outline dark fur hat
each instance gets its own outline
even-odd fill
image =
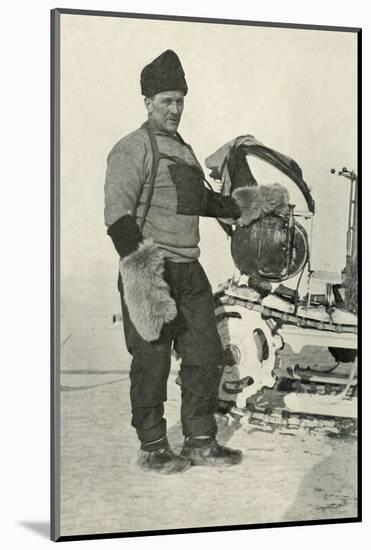
[[[144,67],[140,75],[141,91],[142,95],[149,97],[161,92],[172,90],[180,90],[186,95],[188,91],[188,87],[185,79],[185,75],[180,61],[176,53],[171,50],[165,50],[162,54],[149,64]]]

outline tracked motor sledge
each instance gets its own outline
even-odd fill
[[[219,331],[225,352],[225,368],[219,391],[220,409],[241,415],[246,414],[253,420],[289,426],[332,424],[356,427],[357,408],[357,175],[344,167],[337,174],[350,181],[350,194],[345,267],[341,273],[312,270],[311,264],[311,243],[305,225],[311,226],[315,212],[315,204],[300,168],[294,160],[265,146],[250,136],[242,136],[230,142],[206,159],[206,164],[211,171],[210,177],[223,181],[223,194],[231,195],[235,188],[258,185],[249,166],[249,157],[256,157],[272,165],[292,180],[303,194],[308,209],[299,211],[292,204],[285,215],[272,211],[245,225],[232,225],[230,220],[218,220],[231,240],[231,254],[236,268],[230,279],[221,285],[215,294],[215,309]],[[324,288],[322,292],[313,291],[320,287]]]

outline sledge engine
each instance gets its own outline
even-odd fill
[[[232,140],[206,159],[206,165],[211,171],[210,176],[222,182],[222,194],[232,195],[237,188],[258,186],[248,163],[249,156],[257,157],[273,166],[290,178],[300,189],[306,202],[307,210],[299,211],[290,203],[285,213],[273,211],[263,213],[250,223],[233,225],[231,220],[218,220],[231,241],[231,254],[236,268],[230,279],[221,285],[215,294],[216,317],[225,355],[225,368],[219,391],[220,411],[260,418],[279,424],[313,423],[313,419],[349,421],[355,427],[357,414],[357,175],[345,167],[337,173],[350,181],[349,213],[345,269],[340,273],[311,270],[311,243],[304,225],[313,223],[315,205],[308,186],[304,181],[301,169],[294,160],[263,145],[249,134]],[[313,292],[313,285],[322,285],[323,293]],[[294,283],[291,287],[285,284],[288,280]],[[299,292],[304,285],[305,293]]]

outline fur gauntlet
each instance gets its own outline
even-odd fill
[[[120,271],[123,283],[125,300],[131,320],[141,337],[147,341],[153,341],[159,338],[163,324],[172,321],[177,315],[176,303],[170,295],[169,287],[163,277],[164,271],[164,259],[158,247],[152,240],[146,239],[140,245],[138,249],[125,258],[120,260]]]
[[[248,225],[262,216],[273,212],[283,214],[287,214],[289,211],[288,207],[289,199],[289,195],[287,189],[279,183],[274,183],[260,186],[241,187],[234,190],[232,195],[241,210],[241,215],[237,222],[240,225]]]

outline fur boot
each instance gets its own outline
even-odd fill
[[[260,186],[242,187],[238,188],[233,191],[232,196],[235,200],[242,211],[237,223],[240,225],[248,225],[262,216],[274,212],[284,214],[288,213],[289,194],[285,187],[278,183],[274,183]]]
[[[158,247],[153,241],[145,239],[138,249],[125,258],[120,260],[120,270],[123,282],[125,302],[129,311],[129,315],[135,327],[142,338],[147,341],[153,341],[159,338],[163,324],[172,321],[177,315],[176,303],[170,295],[169,287],[163,277],[164,269],[164,258]]]

